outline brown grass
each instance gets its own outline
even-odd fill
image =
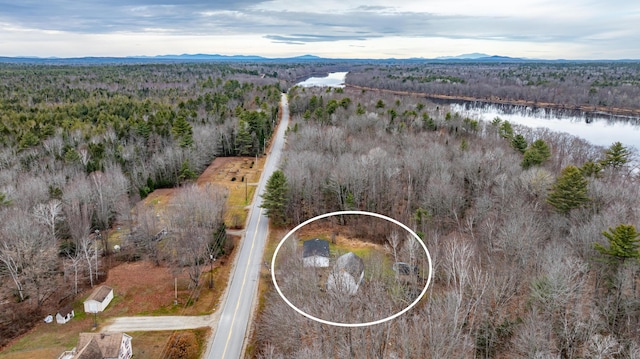
[[[166,353],[166,347],[171,336],[174,332],[164,331],[158,332],[137,332],[129,333],[132,337],[133,357],[137,359],[153,359],[162,358]],[[185,331],[186,332],[193,332],[196,336],[200,354],[204,352],[207,337],[211,334],[211,328],[200,328],[202,329],[197,329]]]

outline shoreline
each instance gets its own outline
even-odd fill
[[[383,92],[401,95],[406,95],[424,97],[428,99],[432,99],[449,101],[482,102],[489,104],[495,104],[515,106],[526,106],[536,108],[541,108],[565,111],[577,111],[595,115],[605,115],[635,117],[640,117],[640,109],[615,108],[603,106],[587,105],[576,105],[568,106],[563,104],[525,100],[516,100],[504,99],[496,97],[483,98],[479,98],[467,96],[458,96],[438,94],[434,94],[377,88],[367,87],[349,84],[345,84],[345,87],[358,90]]]

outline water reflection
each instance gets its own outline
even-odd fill
[[[348,72],[333,72],[324,77],[312,77],[304,81],[297,84],[298,86],[307,87],[311,87],[315,86],[322,87],[327,87],[344,88],[346,76]]]
[[[497,117],[510,122],[534,128],[541,127],[560,132],[565,132],[584,139],[598,146],[608,147],[614,142],[618,141],[629,147],[634,147],[640,150],[640,117],[620,116],[596,113],[587,113],[570,110],[562,110],[524,106],[518,106],[499,104],[492,104],[477,102],[468,102],[466,103],[451,103],[451,112],[457,112],[464,116],[490,121]]]

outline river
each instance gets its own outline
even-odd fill
[[[640,118],[634,117],[616,116],[604,114],[594,114],[581,112],[556,110],[523,106],[503,105],[474,102],[462,103],[453,101],[450,105],[451,112],[457,112],[464,117],[468,117],[491,122],[496,116],[512,123],[534,128],[544,127],[554,131],[567,133],[582,138],[595,145],[599,146],[608,147],[613,143],[618,141],[628,147],[634,147],[640,151]]]
[[[333,72],[328,74],[324,77],[312,77],[304,81],[297,84],[297,86],[308,87],[318,86],[319,87],[327,87],[344,88],[346,76],[348,72]]]
[[[534,128],[544,127],[554,131],[567,133],[582,138],[596,146],[608,147],[615,142],[619,142],[628,147],[635,147],[636,150],[640,150],[640,118],[636,117],[615,116],[604,114],[557,110],[524,106],[505,105],[480,102],[443,101],[448,105],[453,113],[457,112],[464,117],[468,117],[485,121],[492,121],[496,116],[509,122]],[[333,72],[324,77],[312,77],[296,85],[308,87],[315,86],[344,88],[347,72]],[[442,101],[435,101],[442,104]]]

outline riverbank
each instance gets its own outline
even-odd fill
[[[591,114],[635,117],[640,117],[640,109],[619,108],[604,106],[584,105],[568,106],[563,104],[525,100],[514,100],[495,97],[484,98],[467,96],[457,96],[438,94],[433,94],[405,91],[366,87],[348,84],[346,84],[346,88],[356,89],[368,91],[373,91],[404,95],[417,96],[431,99],[451,101],[480,102],[491,104],[496,104],[516,106],[530,106],[530,107],[551,109],[563,111],[577,111]]]

